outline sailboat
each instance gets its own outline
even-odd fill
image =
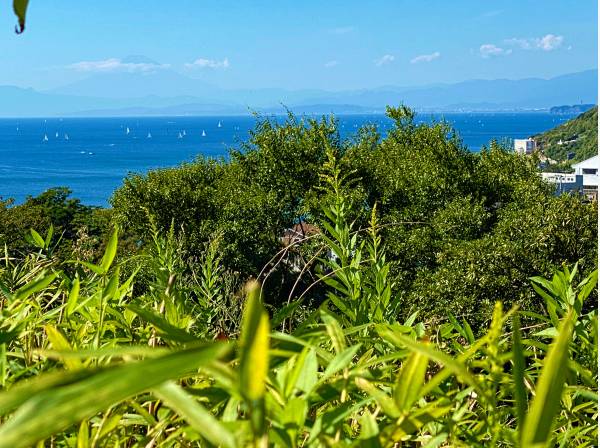
[[[148,132],[147,137],[148,139],[152,138],[152,136],[150,132]]]
[[[65,133],[64,135],[64,139],[67,140],[69,140],[69,138],[68,134]]]
[[[205,137],[206,135],[205,131],[203,129],[202,133],[202,137]]]
[[[183,130],[182,135],[185,136],[186,136],[186,130]]]
[[[178,139],[182,139],[183,137],[182,133],[180,131],[178,134]]]
[[[127,135],[131,132],[130,131],[129,127],[126,127],[126,133]]]
[[[59,133],[57,131],[55,134],[55,138],[58,138],[59,137]]]
[[[220,120],[218,123],[218,128],[221,128],[222,126],[222,124]]]
[[[43,142],[47,142],[48,141],[48,137],[46,133],[43,138]]]

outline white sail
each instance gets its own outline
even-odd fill
[[[68,134],[65,133],[64,135],[64,139],[67,140],[69,140],[69,138]]]
[[[202,136],[205,137],[206,135],[205,131],[203,129],[202,134]]]
[[[126,133],[127,135],[131,132],[130,131],[129,127],[126,127]]]
[[[180,131],[178,134],[178,139],[182,139],[183,137],[182,133]]]
[[[59,133],[57,131],[55,134],[55,138],[58,138],[59,137]]]
[[[222,124],[220,120],[218,123],[218,128],[221,128],[222,126]]]
[[[182,135],[185,136],[186,136],[186,130],[183,130]]]
[[[150,132],[147,134],[147,138],[149,139],[153,137],[152,136]]]
[[[43,141],[46,142],[48,141],[48,136],[45,134],[43,138]]]

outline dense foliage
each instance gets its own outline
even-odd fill
[[[13,256],[30,252],[36,246],[29,233],[30,228],[47,230],[52,226],[56,236],[53,248],[57,256],[66,259],[76,256],[84,256],[88,258],[95,254],[102,253],[104,240],[108,237],[111,219],[111,211],[96,207],[84,206],[79,200],[70,198],[71,191],[66,188],[52,188],[35,197],[28,197],[23,204],[15,205],[12,200],[0,200],[0,245],[7,245]]]
[[[534,137],[540,146],[546,156],[558,162],[563,162],[568,160],[572,163],[581,161],[590,158],[598,153],[598,107],[596,106],[573,119],[555,128]],[[567,157],[571,152],[572,158]]]
[[[30,233],[38,249],[16,262],[7,255],[0,266],[0,447],[29,447],[39,442],[54,447],[137,446],[292,446],[359,446],[382,447],[409,446],[594,446],[597,439],[597,310],[584,311],[597,282],[597,271],[583,277],[576,266],[555,271],[550,281],[538,276],[530,280],[544,305],[541,314],[495,303],[487,330],[478,339],[465,319],[431,323],[417,313],[398,321],[402,293],[392,280],[383,225],[374,206],[365,229],[358,228],[352,198],[345,193],[352,181],[331,148],[326,150],[320,181],[323,188],[321,232],[315,239],[322,249],[316,270],[326,298],[315,310],[302,310],[304,289],[286,307],[266,313],[259,283],[250,281],[241,297],[219,263],[218,239],[203,248],[193,276],[185,275],[181,245],[173,232],[152,234],[152,240],[141,256],[116,262],[117,232],[112,233],[101,260],[61,262],[50,252],[52,236]],[[143,294],[135,293],[136,274],[122,278],[121,269],[129,264],[149,266],[149,287]],[[222,322],[232,318],[242,325],[223,335]],[[244,307],[243,318],[234,315]],[[206,342],[214,336],[223,342]]]
[[[375,203],[387,246],[391,277],[400,292],[399,314],[405,318],[417,309],[425,316],[446,316],[448,312],[470,317],[476,328],[484,328],[497,299],[538,311],[543,304],[528,287],[528,277],[535,273],[550,276],[554,265],[579,262],[584,273],[596,268],[597,206],[573,197],[554,197],[552,188],[543,183],[532,160],[521,158],[494,142],[478,154],[468,152],[446,123],[416,124],[413,112],[404,107],[387,111],[394,125],[384,139],[373,126],[361,129],[355,138],[343,142],[334,119],[297,119],[290,115],[284,123],[262,118],[243,149],[232,152],[229,160],[200,160],[189,165],[130,176],[112,198],[115,220],[145,243],[150,242],[153,225],[162,233],[173,227],[181,243],[188,266],[193,266],[196,255],[214,233],[219,235],[224,268],[243,279],[261,272],[270,276],[264,287],[267,303],[277,306],[287,302],[296,280],[288,262],[289,251],[281,252],[281,235],[296,223],[307,222],[320,227],[324,216],[320,205],[328,200],[320,176],[330,150],[337,156],[342,174],[351,177],[351,183],[343,187],[348,206],[347,214],[357,228],[367,228]],[[302,268],[308,272],[300,281],[313,282],[315,273],[311,261],[319,247],[308,244],[301,246]],[[325,297],[320,288],[314,288],[309,296],[316,304]]]

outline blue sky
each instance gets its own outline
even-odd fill
[[[56,87],[99,72],[174,70],[225,88],[315,88],[331,90],[370,88],[387,85],[407,86],[481,78],[548,77],[597,67],[597,0],[497,1],[336,1],[261,1],[137,0],[117,1],[31,0],[26,33],[17,37],[12,31],[16,21],[6,0],[0,14],[0,83],[43,89]],[[126,59],[128,55],[142,55],[150,59]]]

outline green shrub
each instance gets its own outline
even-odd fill
[[[555,271],[552,279],[532,278],[533,288],[545,305],[540,314],[494,303],[487,330],[478,339],[466,319],[452,318],[439,326],[417,323],[417,313],[404,321],[396,320],[399,291],[388,276],[390,269],[374,206],[369,230],[355,229],[348,219],[341,172],[333,153],[329,152],[324,180],[329,187],[321,240],[330,254],[322,257],[319,283],[326,283],[327,298],[316,310],[299,321],[297,301],[269,318],[263,303],[260,284],[252,281],[245,289],[240,335],[224,334],[216,323],[225,311],[211,309],[216,297],[230,295],[218,257],[218,238],[204,249],[196,284],[184,280],[175,232],[155,232],[147,266],[152,275],[151,288],[141,297],[134,293],[135,274],[122,281],[119,270],[126,261],[117,262],[117,231],[113,232],[99,263],[77,262],[76,274],[64,270],[61,263],[43,258],[46,239],[31,235],[44,248],[16,265],[7,256],[0,269],[0,387],[0,447],[24,447],[43,443],[53,446],[259,446],[430,446],[593,446],[597,439],[597,310],[586,311],[586,304],[597,283],[597,270],[579,281],[578,266]],[[291,332],[274,331],[285,318],[295,320]],[[227,341],[209,342],[214,335]]]

